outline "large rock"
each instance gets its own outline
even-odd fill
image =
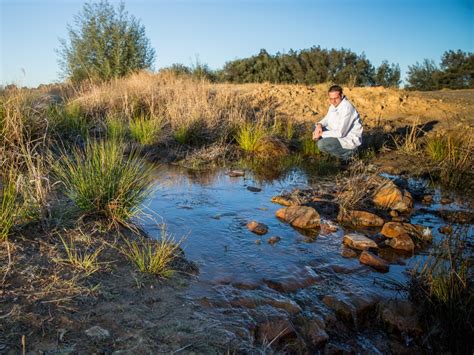
[[[367,251],[363,251],[361,254],[359,259],[361,263],[370,266],[376,270],[382,272],[388,272],[389,270],[389,263],[385,260],[381,258],[374,254]]]
[[[393,299],[380,305],[380,316],[382,320],[387,327],[389,331],[415,335],[419,335],[422,331],[416,310],[413,304],[406,300]]]
[[[279,209],[276,213],[276,217],[277,217],[295,227],[303,229],[310,229],[314,228],[319,227],[320,223],[320,216],[317,211],[313,208],[304,206],[290,206],[290,207]]]
[[[339,222],[350,224],[354,226],[369,227],[376,227],[384,225],[384,220],[378,216],[372,213],[364,211],[352,210],[354,211],[343,211],[341,210],[337,218]]]
[[[402,213],[406,213],[410,212],[413,207],[413,199],[410,193],[404,189],[403,193],[392,181],[388,181],[377,191],[373,198],[373,201],[375,205],[382,208],[391,209]]]
[[[268,231],[268,227],[266,224],[257,222],[258,221],[251,221],[247,223],[247,228],[252,232],[261,235],[266,234]]]
[[[270,317],[257,325],[256,336],[259,342],[263,343],[276,342],[280,339],[293,336],[296,336],[295,330],[291,321],[285,317],[275,317]]]
[[[285,206],[295,206],[299,204],[298,202],[294,200],[289,197],[283,196],[274,196],[273,198],[272,196],[271,202],[279,204]]]
[[[431,242],[432,236],[430,229],[426,227],[420,225],[416,225],[408,223],[398,222],[388,222],[384,224],[381,233],[388,238],[396,238],[400,236],[405,234],[409,236],[416,242]]]
[[[362,250],[366,250],[370,248],[377,248],[377,244],[374,241],[363,235],[358,233],[349,233],[344,236],[343,240],[343,244],[344,244],[354,249]]]
[[[392,238],[386,241],[386,244],[394,249],[401,250],[409,252],[413,252],[415,248],[415,244],[411,238],[408,234],[401,234],[396,237],[397,238]]]
[[[336,295],[326,295],[322,300],[324,304],[335,312],[338,318],[348,321],[355,326],[361,325],[374,311],[379,301],[379,296],[367,294],[362,295],[352,294],[338,294]]]
[[[326,343],[329,337],[325,329],[325,323],[320,317],[316,317],[311,319],[305,319],[305,323],[302,325],[300,330],[304,338],[308,340],[310,346],[315,349],[319,348]]]

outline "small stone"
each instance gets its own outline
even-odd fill
[[[357,253],[352,249],[344,247],[341,251],[341,256],[345,258],[352,258],[357,257]]]
[[[266,234],[268,231],[268,227],[266,224],[257,222],[258,221],[250,221],[249,223],[248,221],[247,228],[252,232],[261,235]]]
[[[241,170],[233,170],[229,171],[227,175],[231,177],[241,177],[245,175],[245,172]]]
[[[335,232],[338,230],[338,226],[335,224],[329,221],[325,221],[325,222],[320,224],[321,233],[324,234],[330,234]]]
[[[252,186],[248,186],[247,189],[248,190],[252,192],[260,192],[263,190],[260,188]]]
[[[444,226],[443,226],[438,229],[440,233],[447,234],[451,234],[453,230],[452,226],[450,225],[446,225]]]
[[[389,265],[387,261],[370,252],[366,251],[363,251],[360,256],[359,261],[363,264],[370,266],[376,270],[382,272],[388,272],[389,270]]]
[[[87,335],[90,337],[98,339],[104,339],[109,337],[110,335],[109,331],[99,326],[93,326],[85,331],[86,335]]]
[[[453,201],[449,198],[443,197],[445,198],[441,198],[440,201],[440,203],[444,205],[447,204],[451,204]]]
[[[376,243],[374,241],[363,235],[358,233],[349,233],[344,236],[343,240],[343,244],[344,244],[354,249],[363,250],[365,250],[371,248],[376,248],[378,247]]]
[[[430,204],[433,200],[433,196],[431,195],[427,195],[423,196],[423,202],[427,204]]]
[[[261,240],[259,239],[255,241],[256,246],[257,245],[260,245],[261,244]]]
[[[390,216],[395,217],[397,217],[399,215],[397,211],[393,210],[390,211]]]
[[[285,206],[293,206],[298,205],[298,203],[289,198],[282,196],[274,196],[273,198],[272,196],[271,202],[279,204]]]
[[[277,236],[273,236],[271,237],[266,241],[270,244],[273,245],[280,241],[281,239],[281,237]]]

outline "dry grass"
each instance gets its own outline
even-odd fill
[[[367,204],[368,200],[372,198],[373,191],[380,187],[383,182],[378,175],[377,172],[369,171],[366,163],[361,160],[354,160],[349,170],[349,176],[338,180],[336,184],[338,192],[337,200],[342,210],[353,210],[362,207]]]
[[[420,122],[419,118],[415,118],[409,127],[407,127],[404,136],[400,137],[392,137],[397,149],[405,153],[410,154],[416,154],[420,152],[421,148],[421,142],[419,138],[423,132],[423,128],[420,126]]]

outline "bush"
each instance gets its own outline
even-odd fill
[[[66,40],[61,40],[60,61],[63,73],[67,77],[73,82],[80,82],[86,80],[101,81],[121,77],[133,72],[143,69],[151,69],[155,58],[155,51],[150,47],[150,43],[145,34],[145,29],[135,17],[129,16],[122,2],[116,10],[107,0],[96,3],[86,3],[81,12],[75,19],[75,27],[68,25],[69,39],[69,45]]]
[[[71,198],[80,209],[87,213],[101,214],[117,222],[124,223],[139,212],[139,207],[149,191],[150,177],[150,169],[143,158],[138,157],[138,150],[133,150],[124,158],[125,144],[119,141],[88,141],[84,149],[74,148],[71,155],[64,154],[54,168],[56,175],[64,185],[67,196]]]

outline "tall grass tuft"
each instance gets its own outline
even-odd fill
[[[17,211],[16,196],[17,195],[16,190],[15,184],[10,175],[6,180],[0,183],[0,241],[5,241],[8,237],[13,226]]]
[[[107,141],[88,141],[83,150],[75,148],[70,155],[64,154],[54,168],[57,176],[65,186],[66,193],[80,209],[87,213],[101,214],[117,222],[124,223],[139,212],[139,206],[149,192],[150,180],[150,169],[147,165],[144,158],[139,157],[138,152],[135,148],[124,158],[126,145],[119,141],[111,140]]]
[[[421,318],[429,336],[441,351],[449,350],[455,353],[470,352],[469,346],[472,336],[474,321],[474,289],[472,281],[473,274],[472,263],[472,255],[470,250],[467,230],[457,230],[435,247],[430,257],[413,272],[409,283],[406,287],[410,298],[421,312]]]
[[[61,106],[55,105],[50,107],[47,114],[53,130],[59,137],[69,139],[86,138],[88,134],[89,126],[88,122],[80,107],[77,103],[71,103],[65,106]]]
[[[397,149],[404,152],[408,154],[417,154],[420,150],[420,142],[419,138],[423,131],[420,127],[420,123],[419,119],[415,119],[412,123],[411,126],[407,127],[404,137],[398,138],[392,137],[394,142]]]
[[[133,139],[139,143],[145,145],[155,143],[163,126],[163,122],[159,118],[153,117],[148,117],[144,115],[140,115],[130,121],[130,133]]]
[[[107,138],[108,138],[112,140],[122,140],[126,137],[127,133],[127,128],[125,124],[122,120],[117,117],[113,116],[108,116],[106,120],[106,122]]]
[[[455,137],[448,135],[446,136],[437,136],[432,138],[427,141],[426,148],[428,155],[434,162],[438,164],[440,182],[445,186],[455,188],[460,187],[464,177],[470,170],[472,155],[472,139],[464,137]]]
[[[144,237],[140,237],[136,240],[131,241],[124,237],[125,246],[119,247],[121,252],[125,255],[128,260],[135,264],[141,273],[147,273],[167,278],[172,276],[175,272],[172,266],[172,264],[179,252],[179,243],[174,242],[167,232],[165,227],[163,227],[160,240],[151,239]]]
[[[75,268],[84,272],[88,276],[94,273],[100,269],[100,263],[98,262],[98,258],[99,254],[103,251],[103,247],[96,248],[93,252],[88,252],[87,250],[81,251],[72,238],[68,241],[60,237],[62,243],[66,254],[66,258],[62,259],[61,258],[55,259],[56,262],[68,264]]]
[[[305,134],[300,140],[300,148],[303,155],[312,156],[316,156],[321,154],[316,141],[312,139],[312,132],[308,133],[310,134]]]
[[[249,153],[257,151],[262,141],[267,135],[267,131],[264,126],[262,122],[255,123],[247,122],[239,126],[235,138],[240,148]]]

